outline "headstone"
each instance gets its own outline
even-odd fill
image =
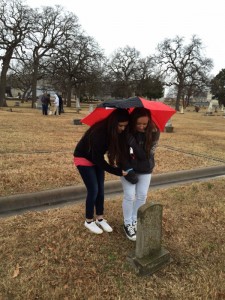
[[[183,114],[184,114],[184,111],[183,106],[182,104],[180,113]]]
[[[76,109],[77,113],[79,113],[81,109],[80,104],[80,102],[78,98],[76,100]]]
[[[74,119],[73,122],[74,125],[82,125],[82,123],[80,119]]]
[[[207,114],[212,114],[212,109],[213,109],[211,100],[210,102],[207,110]]]
[[[173,132],[173,127],[171,119],[169,119],[166,124],[165,127],[165,131],[168,132]]]
[[[35,103],[36,108],[38,109],[42,109],[42,103],[40,97]]]
[[[218,112],[217,111],[219,105],[218,100],[214,99],[212,99],[209,104],[208,108],[207,113],[211,115],[214,109],[214,112]]]
[[[170,253],[161,245],[162,241],[162,205],[160,204],[147,203],[139,208],[138,212],[137,227],[136,247],[135,252],[128,256],[128,261],[130,261],[135,270],[138,275],[150,275],[154,273],[159,270],[166,265],[171,262]]]
[[[89,107],[89,113],[91,113],[94,109],[93,104],[90,104]]]

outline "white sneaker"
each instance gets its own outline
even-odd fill
[[[136,241],[136,234],[133,226],[129,224],[127,225],[124,224],[123,227],[126,235],[128,239],[132,241]]]
[[[97,226],[95,222],[93,221],[90,223],[88,223],[85,221],[84,225],[86,225],[84,226],[92,232],[96,234],[102,234],[103,232],[103,230]]]
[[[102,221],[98,221],[96,218],[96,224],[102,227],[103,230],[107,232],[112,232],[113,230],[109,224],[108,225],[107,220],[103,219]]]

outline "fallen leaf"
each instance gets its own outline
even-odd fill
[[[11,277],[15,278],[19,275],[21,267],[20,268],[19,264],[17,264],[15,269],[13,273],[13,276]]]

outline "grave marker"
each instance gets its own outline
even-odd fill
[[[137,232],[136,247],[135,252],[128,256],[128,260],[132,265],[138,275],[150,275],[157,271],[166,265],[171,262],[170,253],[161,245],[162,239],[162,204],[147,203],[139,208],[138,213],[137,228]]]

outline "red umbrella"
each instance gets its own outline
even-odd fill
[[[165,104],[161,102],[157,101],[152,101],[139,97],[133,97],[133,98],[114,100],[105,101],[96,107],[94,111],[81,120],[81,122],[90,126],[91,126],[97,122],[102,120],[108,117],[114,109],[119,108],[124,108],[129,109],[130,113],[136,107],[144,107],[150,110],[153,122],[156,124],[160,131],[163,131],[165,126],[167,122],[172,116],[177,111]]]

